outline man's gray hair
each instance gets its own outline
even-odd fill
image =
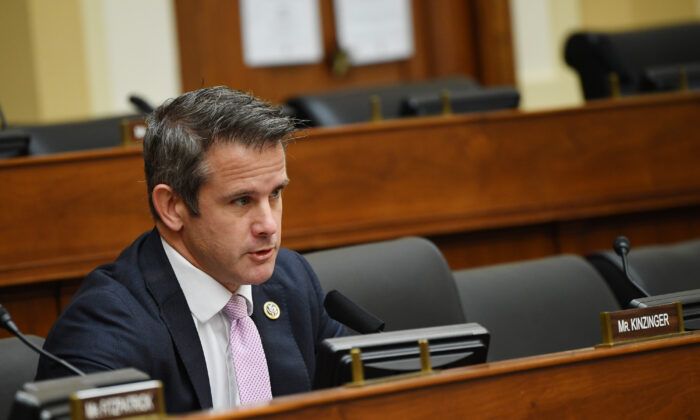
[[[147,119],[147,129],[143,143],[143,153],[150,208],[154,218],[160,220],[152,201],[152,191],[157,184],[167,184],[180,196],[192,214],[199,215],[198,204],[198,193],[201,186],[207,181],[208,169],[204,163],[204,156],[211,146],[218,143],[236,143],[260,149],[279,144],[286,146],[286,142],[296,130],[293,120],[283,114],[281,109],[259,100],[248,94],[221,85],[189,92],[167,101],[155,110]]]

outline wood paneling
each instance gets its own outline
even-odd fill
[[[585,349],[446,370],[430,376],[362,387],[343,387],[279,398],[256,407],[232,410],[228,412],[194,413],[186,418],[208,420],[259,418],[274,419],[321,419],[328,420],[351,419],[384,420],[390,418],[403,419],[528,418],[692,418],[700,416],[700,407],[696,402],[700,387],[700,365],[696,360],[700,345],[700,336],[696,333],[688,336],[622,346],[614,348]]]
[[[113,260],[124,246],[153,225],[149,212],[140,148],[75,153],[43,157],[22,158],[0,161],[0,195],[8,200],[8,205],[4,205],[0,225],[3,239],[0,243],[0,285],[81,277],[98,264]]]
[[[332,0],[319,1],[321,11],[324,60],[316,64],[289,66],[252,68],[246,66],[243,60],[241,38],[239,4],[238,0],[175,0],[183,90],[189,90],[221,84],[252,92],[257,96],[275,102],[281,102],[294,95],[342,88],[428,79],[458,74],[469,75],[488,84],[515,84],[511,35],[507,0],[448,0],[436,2],[427,0],[414,0],[412,4],[414,27],[415,53],[410,59],[364,66],[353,67],[345,77],[334,76],[331,72],[331,58],[337,49]]]
[[[289,147],[288,170],[292,184],[285,196],[285,241],[288,246],[299,249],[318,248],[409,234],[434,235],[603,217],[611,215],[696,205],[700,203],[700,180],[696,158],[700,153],[700,135],[696,129],[695,117],[700,111],[700,96],[661,96],[642,100],[598,103],[577,109],[525,114],[515,112],[391,121],[378,125],[366,124],[334,130],[318,130]]]
[[[533,259],[553,255],[559,253],[555,224],[541,224],[540,225],[509,227],[511,228],[482,230],[465,233],[434,236],[429,237],[438,247],[453,270],[517,261]]]
[[[602,249],[612,249],[613,240],[619,235],[624,235],[629,238],[633,249],[639,246],[678,242],[692,238],[700,238],[700,206],[692,206],[671,210],[666,210],[651,212],[645,212],[597,218],[593,220],[578,220],[558,225],[558,235],[561,252],[580,254]]]
[[[13,320],[19,329],[26,334],[32,334],[45,337],[59,312],[58,291],[59,284],[55,282],[42,284],[38,287],[34,285],[24,285],[0,288],[0,302],[11,315]],[[9,337],[10,333],[0,328],[0,338]]]
[[[446,0],[437,2],[416,2],[416,14],[423,16],[426,27],[421,33],[425,33],[427,46],[426,50],[428,70],[429,74],[441,75],[466,74],[479,77],[479,66],[476,59],[478,55],[477,36],[474,25],[465,25],[465,22],[475,22],[472,3],[461,0]]]
[[[479,41],[475,43],[477,52],[478,78],[485,85],[515,84],[515,68],[510,16],[509,1],[473,0],[475,31],[475,39]]]

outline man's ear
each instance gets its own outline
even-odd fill
[[[161,220],[171,231],[179,231],[184,224],[188,210],[186,205],[170,186],[165,184],[159,184],[154,187],[152,194],[152,199],[153,205]]]

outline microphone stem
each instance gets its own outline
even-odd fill
[[[623,266],[623,271],[626,277],[629,279],[630,277],[628,269],[628,266],[627,255],[624,251],[621,255],[622,262]]]
[[[5,328],[8,331],[19,338],[22,342],[36,352],[59,364],[69,370],[73,373],[80,376],[86,376],[86,374],[74,366],[37,346],[31,342],[20,332],[15,323],[11,319],[9,314],[1,304],[0,307],[0,313],[2,316],[0,326]]]
[[[44,356],[45,356],[69,370],[73,373],[80,376],[86,376],[85,373],[74,366],[63,360],[58,358],[50,353],[47,352],[33,343],[28,340],[22,333],[17,330],[16,331],[12,331],[19,339],[35,351]]]

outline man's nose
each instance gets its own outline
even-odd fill
[[[276,234],[279,228],[275,211],[271,206],[269,202],[265,201],[260,205],[252,226],[253,234],[257,236],[270,236]]]

